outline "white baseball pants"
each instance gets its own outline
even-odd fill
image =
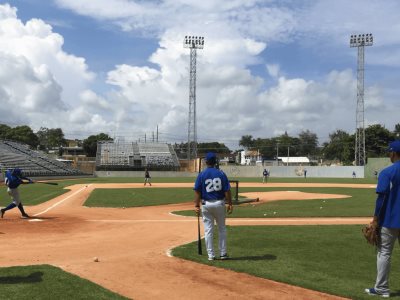
[[[225,255],[227,252],[226,234],[225,217],[226,212],[225,207],[225,200],[218,200],[216,201],[203,201],[202,210],[202,215],[204,226],[205,236],[205,240],[208,256],[210,258],[215,256],[213,245],[214,221],[215,220],[218,226],[219,250],[221,255]]]

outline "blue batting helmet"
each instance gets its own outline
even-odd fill
[[[11,172],[12,175],[20,177],[21,175],[22,177],[22,170],[18,168],[14,168]]]

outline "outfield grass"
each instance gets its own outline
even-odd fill
[[[52,300],[56,299],[60,300],[79,299],[107,300],[112,299],[129,299],[110,291],[94,283],[87,280],[63,271],[59,268],[48,265],[37,265],[33,266],[13,267],[0,268],[0,282],[1,286],[0,295],[1,299],[17,300],[30,299]]]
[[[269,177],[266,185],[269,183],[336,183],[359,184],[376,184],[377,180],[373,178],[354,178],[356,179],[350,178],[320,178],[322,177],[308,178],[306,179],[302,177],[291,178],[273,177]],[[257,182],[262,183],[262,176],[258,177],[244,177],[246,178],[238,177],[229,177],[230,180],[239,180],[239,182]]]
[[[147,189],[95,189],[86,201],[84,206],[95,207],[136,207],[180,203],[193,201],[194,196],[192,188],[149,188]]]
[[[350,198],[336,199],[297,200],[286,200],[276,201],[260,204],[249,203],[238,206],[234,206],[234,210],[232,214],[227,217],[234,218],[265,218],[288,217],[343,217],[372,216],[374,211],[376,196],[374,189],[335,188],[240,188],[240,193],[249,192],[289,191],[300,191],[309,193],[342,194],[351,196]],[[195,216],[194,211],[177,211],[176,214],[188,216]]]
[[[347,194],[353,197],[349,199],[342,199],[295,201],[281,201],[258,205],[254,207],[250,204],[236,207],[232,217],[296,217],[331,216],[370,216],[375,200],[374,189],[327,188],[271,188],[267,187],[257,188],[240,188],[240,192],[248,192],[283,191],[296,190],[305,192]],[[191,188],[177,188],[171,189],[153,187],[149,189],[103,189],[94,191],[86,203],[89,206],[114,207],[127,207],[157,205],[187,202],[192,201],[194,196]],[[106,183],[141,183],[143,178],[122,178],[106,177],[104,178],[84,178],[58,181],[58,186],[39,184],[24,185],[19,188],[22,200],[25,205],[37,205],[69,191],[63,188],[75,184]],[[309,182],[362,183],[365,179],[341,179],[311,178],[306,180]],[[194,178],[156,178],[152,182],[193,182]],[[5,206],[11,201],[4,186],[0,191],[0,205]],[[271,178],[271,181],[276,180],[280,182],[301,182],[303,178]],[[259,180],[256,178],[239,178],[242,182]],[[194,215],[190,212],[178,212],[183,215]]]
[[[232,259],[227,261],[215,261],[209,262],[206,255],[198,256],[197,251],[197,242],[192,243],[173,249],[173,255],[200,263],[224,268],[286,283],[353,299],[371,299],[365,294],[363,289],[373,287],[376,274],[376,260],[375,249],[367,244],[361,234],[361,225],[339,225],[334,226],[248,226],[228,227],[228,251]],[[400,254],[399,247],[395,247],[392,261],[391,286],[394,299],[400,299],[400,271],[397,267],[400,263]],[[203,253],[206,253],[205,246],[203,241]]]

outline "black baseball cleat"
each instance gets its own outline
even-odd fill
[[[222,260],[228,260],[229,258],[228,254],[227,253],[220,256],[221,261]]]
[[[370,295],[373,296],[377,295],[382,297],[384,298],[388,298],[390,297],[390,293],[388,292],[379,292],[374,289],[376,288],[368,288],[364,290],[366,291],[365,292]]]
[[[5,213],[5,210],[3,209],[1,209],[0,212],[1,217],[2,219]]]
[[[21,218],[23,219],[27,219],[31,217],[29,215],[25,213],[26,214],[22,214]]]

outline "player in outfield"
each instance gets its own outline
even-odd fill
[[[266,169],[264,169],[263,172],[263,183],[266,183],[268,181],[269,171]]]
[[[374,228],[379,227],[380,242],[377,247],[377,275],[375,284],[373,288],[364,289],[370,295],[378,295],[382,297],[390,297],[389,282],[390,263],[391,259],[392,251],[396,241],[400,239],[400,140],[390,143],[388,150],[390,159],[393,164],[380,172],[376,189],[377,197],[375,208],[374,216],[370,226]]]
[[[194,188],[195,194],[195,211],[198,216],[200,212],[200,201],[205,234],[205,240],[208,256],[208,260],[216,260],[213,244],[214,220],[216,220],[218,228],[218,231],[220,258],[222,260],[230,258],[227,253],[227,240],[225,220],[226,214],[226,210],[229,214],[233,211],[231,193],[229,181],[225,173],[215,167],[217,162],[217,159],[215,153],[207,153],[206,157],[205,157],[207,168],[199,174],[196,180]],[[227,209],[225,209],[225,202],[228,204]]]
[[[6,207],[1,209],[0,212],[1,218],[3,218],[6,211],[12,209],[16,207],[21,211],[22,218],[29,218],[29,216],[24,210],[23,204],[20,199],[18,188],[20,184],[29,184],[34,182],[26,177],[22,176],[22,170],[18,168],[14,169],[10,169],[5,172],[5,183],[7,187],[7,191],[9,195],[10,195],[12,199],[12,203],[11,203]]]
[[[146,167],[145,172],[144,185],[145,187],[148,182],[151,187],[151,177],[149,172],[147,168]]]

